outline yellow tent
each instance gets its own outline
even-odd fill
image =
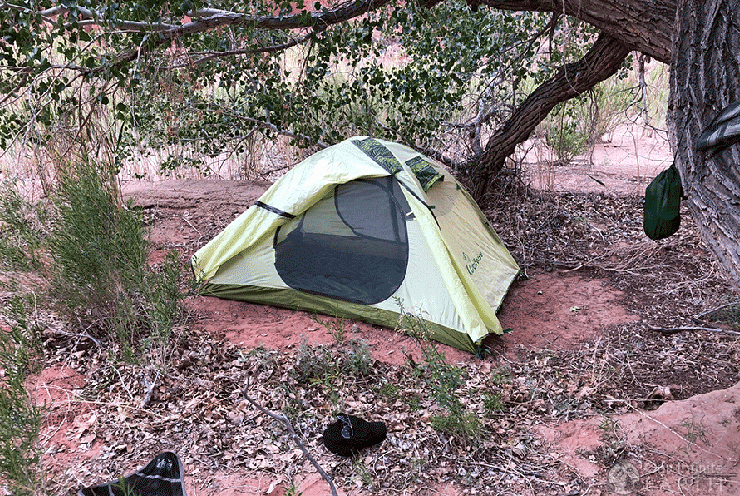
[[[312,155],[278,180],[259,200],[191,258],[196,277],[205,284],[203,294],[354,318],[394,328],[402,311],[411,312],[425,320],[434,339],[470,351],[489,333],[503,333],[495,314],[519,268],[470,196],[440,164],[401,144],[357,136]]]

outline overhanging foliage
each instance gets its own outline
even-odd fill
[[[413,3],[347,2],[331,7],[284,2],[179,3],[148,0],[135,2],[86,1],[54,5],[50,2],[0,2],[0,28],[4,42],[0,48],[0,148],[7,149],[15,142],[45,145],[65,134],[70,142],[103,142],[120,164],[138,148],[148,150],[178,145],[189,153],[172,155],[162,166],[171,168],[185,161],[197,166],[201,157],[246,153],[255,136],[289,135],[298,146],[328,146],[356,133],[404,141],[430,152],[449,149],[440,136],[449,132],[468,147],[460,151],[463,158],[480,153],[486,133],[503,122],[527,95],[522,89],[524,80],[539,82],[547,78],[556,66],[581,54],[590,35],[572,22],[549,14],[503,12],[484,9],[473,12],[462,2],[448,2],[429,9]]]

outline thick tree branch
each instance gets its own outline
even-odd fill
[[[60,6],[38,11],[39,16],[50,23],[59,16],[75,11],[78,23],[82,25],[113,26],[117,29],[154,32],[166,39],[172,39],[185,35],[204,32],[220,27],[235,25],[245,25],[256,29],[275,30],[287,30],[337,24],[375,10],[391,2],[391,0],[356,0],[342,2],[337,6],[319,11],[277,16],[257,16],[246,13],[207,8],[189,13],[190,21],[182,24],[175,21],[152,23],[119,19],[112,20],[105,17],[103,13],[80,7],[73,8]],[[0,1],[0,8],[32,13],[30,8]]]
[[[506,158],[514,153],[516,145],[527,140],[537,126],[557,104],[568,100],[586,91],[616,73],[629,52],[628,48],[615,38],[602,34],[581,60],[562,66],[553,77],[546,81],[527,97],[508,120],[494,134],[487,143],[480,163],[473,173],[473,196],[479,200],[483,198],[493,179],[503,167]]]
[[[245,26],[260,30],[288,30],[306,28],[313,28],[314,33],[325,28],[360,16],[388,4],[392,0],[350,0],[320,11],[308,12],[277,16],[256,16],[248,13],[236,12],[207,8],[189,13],[190,21],[180,24],[176,19],[154,23],[121,19],[110,20],[103,13],[80,7],[59,6],[39,11],[38,15],[47,22],[52,23],[59,17],[74,11],[76,20],[78,26],[97,26],[107,29],[114,29],[119,32],[135,32],[153,35],[139,47],[119,54],[112,64],[118,64],[133,61],[157,47],[167,44],[175,39],[232,25]],[[30,13],[32,9],[0,0],[0,8]],[[250,49],[251,52],[270,51],[287,48],[296,44],[291,42],[283,46]],[[93,73],[99,69],[89,71]]]
[[[515,11],[530,11],[560,13],[575,17],[596,27],[603,33],[611,36],[632,50],[644,53],[664,63],[670,63],[672,47],[672,36],[678,0],[653,0],[649,2],[614,0],[470,0],[472,6],[483,4],[496,9]],[[182,36],[209,31],[219,27],[234,25],[250,26],[255,29],[284,30],[324,26],[340,23],[378,9],[392,2],[392,0],[351,0],[321,11],[278,16],[258,16],[246,13],[207,8],[189,13],[190,21],[180,25],[179,19],[164,20],[157,23],[118,19],[113,22],[105,17],[103,13],[80,7],[74,7],[77,23],[83,25],[113,26],[119,30],[156,34],[156,41],[141,50],[128,52],[122,55],[121,61],[129,61],[155,47]],[[70,7],[59,6],[39,11],[41,17],[50,22],[59,16],[73,11]],[[0,8],[28,12],[32,12],[29,8],[0,0]],[[429,8],[445,0],[421,0]]]
[[[677,5],[677,0],[653,0],[648,2],[616,0],[483,0],[484,4],[497,9],[522,11],[559,12],[579,19],[597,28],[601,33],[609,35],[618,40],[630,50],[646,53],[657,60],[666,63],[671,63],[672,41]]]
[[[143,46],[137,49],[126,52],[117,59],[117,63],[129,62],[138,58],[149,50],[167,43],[179,37],[208,31],[221,27],[236,25],[248,26],[255,29],[274,30],[286,30],[313,27],[314,33],[331,25],[341,23],[369,12],[389,3],[392,0],[358,0],[343,3],[334,8],[315,12],[282,16],[254,16],[242,13],[221,11],[210,9],[205,9],[194,14],[194,19],[180,26],[158,31],[155,40],[147,47]]]
[[[524,11],[561,13],[581,20],[597,28],[602,33],[610,35],[618,40],[632,51],[642,52],[661,62],[670,63],[672,48],[672,37],[677,9],[677,0],[626,1],[622,0],[467,0],[473,9],[478,4],[497,9],[518,12]],[[431,7],[445,0],[421,0],[425,6]]]

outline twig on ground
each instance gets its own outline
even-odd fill
[[[671,328],[665,328],[648,325],[646,325],[647,328],[660,333],[666,335],[676,334],[681,332],[694,330],[724,333],[732,335],[740,335],[740,332],[711,327],[690,326]]]
[[[146,407],[150,401],[157,383],[157,380],[159,376],[159,371],[155,375],[155,376],[153,381],[149,382],[148,378],[145,377],[144,380],[145,387],[147,388],[147,393],[145,397],[140,404],[140,408],[142,409]]]
[[[102,343],[97,339],[93,337],[87,332],[73,333],[68,332],[61,329],[57,329],[49,328],[50,332],[68,337],[71,337],[88,339],[94,343],[98,347],[102,347]]]
[[[243,395],[246,400],[261,412],[283,423],[287,428],[292,439],[302,451],[305,457],[312,463],[324,480],[326,480],[329,485],[332,495],[333,496],[337,496],[337,491],[332,479],[322,468],[315,459],[308,451],[295,431],[290,421],[286,416],[270,411],[259,404],[248,395],[247,392],[249,388],[249,379],[243,391]]]
[[[185,215],[182,215],[182,219],[196,232],[199,234],[199,240],[201,236],[202,238],[202,233],[195,227]]]
[[[129,387],[126,384],[118,368],[113,365],[112,367],[118,376],[121,383],[124,389],[128,394],[133,403],[134,397]]]

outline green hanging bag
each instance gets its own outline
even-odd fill
[[[678,230],[680,225],[680,201],[683,193],[680,176],[675,166],[675,164],[658,175],[654,179],[646,189],[645,195],[643,229],[647,236],[654,240],[659,240],[670,236]]]

